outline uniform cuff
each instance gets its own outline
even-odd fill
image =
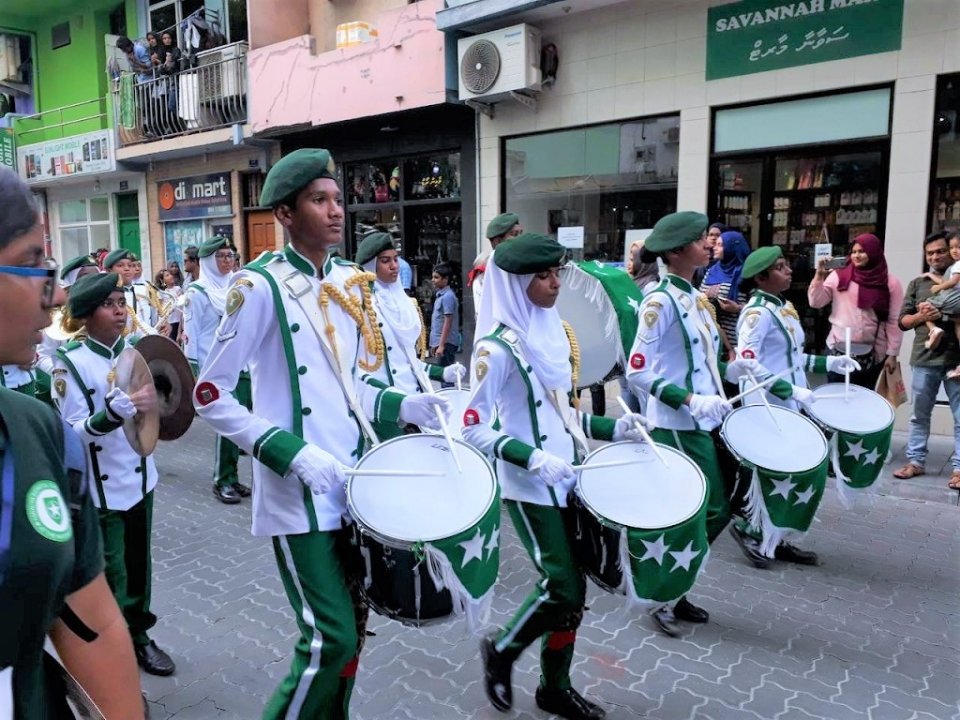
[[[589,438],[607,441],[612,441],[616,422],[613,418],[603,417],[605,416],[589,415],[584,415],[584,430]]]
[[[535,448],[511,437],[504,442],[498,442],[494,449],[494,453],[496,457],[510,463],[526,469],[528,465]]]
[[[282,478],[286,475],[294,458],[307,444],[304,440],[284,430],[274,427],[265,433],[254,443],[252,456]]]
[[[403,393],[391,388],[387,388],[379,392],[375,401],[373,421],[387,423],[400,423],[400,410],[402,402],[407,396]]]
[[[437,364],[428,364],[428,376],[430,380],[438,381],[442,382],[443,378],[443,373],[444,367]]]
[[[114,419],[106,410],[102,410],[88,418],[85,424],[87,430],[91,435],[102,436],[122,426],[124,420],[120,419]]]
[[[770,393],[779,398],[785,400],[791,398],[793,394],[793,385],[785,380],[779,379],[772,384],[769,389]]]
[[[675,410],[680,408],[684,403],[688,395],[690,394],[688,390],[671,383],[664,383],[653,393],[659,400]]]

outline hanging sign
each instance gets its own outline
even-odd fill
[[[903,0],[807,0],[792,2],[773,0],[740,0],[742,1],[708,8],[706,79],[711,80],[871,54],[899,50],[901,46],[903,15]]]
[[[231,172],[226,172],[168,180],[157,184],[159,216],[161,222],[174,220],[199,219],[210,217],[222,217],[232,215]]]

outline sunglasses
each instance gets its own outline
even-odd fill
[[[42,306],[46,308],[53,307],[57,285],[56,281],[59,265],[53,259],[47,259],[39,266],[28,267],[22,266],[0,266],[0,274],[6,274],[24,277],[41,277],[45,278],[43,293],[41,300]]]

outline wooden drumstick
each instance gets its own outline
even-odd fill
[[[772,421],[779,431],[782,432],[782,428],[778,422],[764,391],[761,395],[762,401]],[[752,372],[746,371],[751,383],[758,384],[758,381]]]
[[[655,454],[665,467],[669,468],[669,464],[664,455],[659,450],[655,442],[641,423],[635,421],[634,425],[646,442],[648,443]],[[622,397],[617,396],[617,400],[626,414],[633,413]]]
[[[732,404],[757,391],[763,389],[789,374],[792,370],[790,367],[774,375],[772,375],[761,382],[753,386],[733,397],[726,399],[728,403]]]
[[[377,476],[390,477],[442,477],[445,473],[437,472],[394,470],[354,469],[347,469],[343,471],[345,475],[359,477],[373,477]]]
[[[584,465],[575,466],[575,470],[582,472],[588,470],[614,468],[622,467],[639,464],[640,460],[619,460],[615,461],[611,461],[592,463]]]
[[[845,327],[845,353],[847,358],[851,359],[851,327]],[[849,396],[850,382],[850,376],[851,374],[849,366],[845,373],[844,386],[845,384],[844,393],[844,399],[847,400]]]

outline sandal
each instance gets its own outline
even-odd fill
[[[893,473],[894,477],[901,479],[908,479],[919,476],[925,475],[925,469],[911,462],[909,462]],[[960,474],[956,475],[958,482],[960,482]]]
[[[952,473],[951,479],[948,483],[948,488],[955,490],[960,490],[960,469],[955,469]]]

